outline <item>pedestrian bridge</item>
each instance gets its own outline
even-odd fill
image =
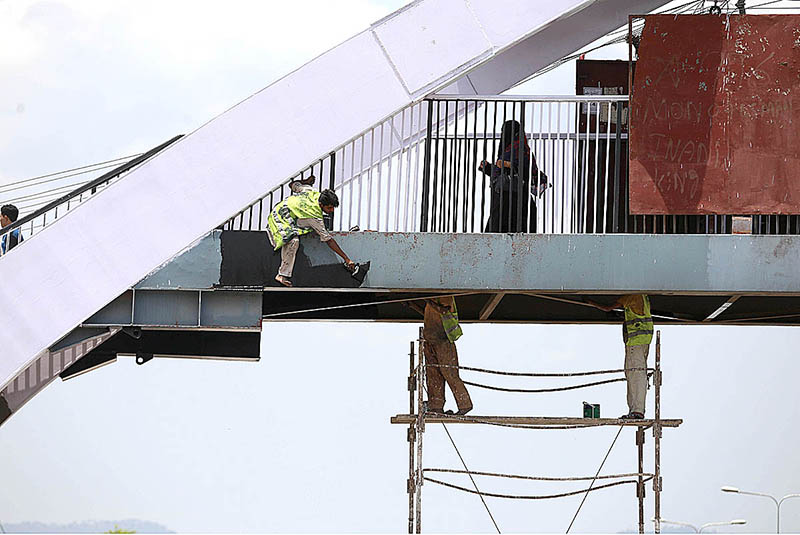
[[[71,378],[130,354],[142,365],[155,356],[258,360],[262,321],[421,321],[406,302],[437,294],[455,295],[464,322],[571,323],[617,323],[617,316],[586,306],[584,296],[598,300],[629,292],[648,292],[658,323],[793,325],[800,319],[798,266],[800,221],[794,216],[754,216],[750,235],[731,235],[731,216],[636,216],[627,209],[627,96],[504,97],[497,95],[541,68],[627,22],[629,10],[649,11],[667,2],[663,0],[570,0],[554,6],[518,0],[475,2],[448,0],[448,18],[438,17],[439,1],[425,0],[412,3],[185,136],[179,136],[15,222],[1,232],[23,229],[26,241],[0,257],[0,274],[6,282],[0,292],[0,424],[56,377]],[[371,262],[363,283],[352,278],[329,249],[312,236],[302,238],[292,289],[278,287],[273,279],[278,264],[264,231],[269,210],[288,195],[288,181],[314,174],[317,187],[335,189],[342,204],[327,224],[344,250],[357,262]],[[528,207],[529,217],[514,219],[511,202],[498,213],[517,233],[484,233],[492,206],[490,181],[479,169],[481,161],[495,162],[503,124],[516,120],[536,162],[525,196],[512,201]]]

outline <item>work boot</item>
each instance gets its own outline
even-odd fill
[[[456,415],[465,415],[470,412],[473,408],[472,404],[469,406],[463,408],[459,408],[457,412],[456,411]]]
[[[644,419],[644,414],[639,412],[631,411],[630,412],[626,414],[621,416],[619,419],[626,420],[639,420]]]

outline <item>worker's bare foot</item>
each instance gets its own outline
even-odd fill
[[[288,278],[283,276],[279,274],[275,278],[275,280],[285,287],[292,287],[292,283],[291,282]]]
[[[315,177],[314,175],[310,175],[310,176],[306,178],[299,181],[301,184],[308,185],[313,185],[315,181]]]
[[[468,406],[470,407],[461,408],[455,413],[458,415],[465,415],[470,412],[473,408],[472,406]]]

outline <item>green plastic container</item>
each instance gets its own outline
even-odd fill
[[[583,418],[600,418],[600,404],[591,404],[583,401]]]

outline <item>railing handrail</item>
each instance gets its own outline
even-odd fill
[[[459,101],[470,102],[495,101],[500,102],[504,101],[509,102],[617,102],[629,100],[629,95],[434,95],[423,99],[426,101]]]
[[[165,149],[184,135],[180,134],[118,167],[85,184],[49,203],[43,207],[3,228],[0,231],[0,236],[6,235],[20,227],[55,208],[92,189],[118,175],[125,172],[138,165]]]

